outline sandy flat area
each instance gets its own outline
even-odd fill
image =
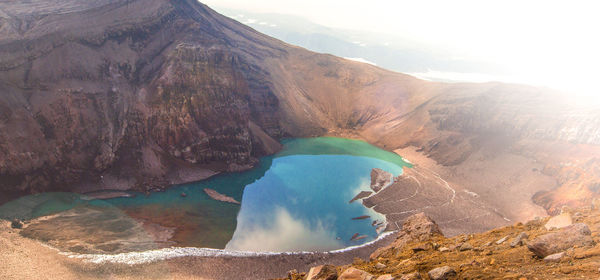
[[[415,147],[411,146],[406,148],[398,149],[394,151],[417,166],[433,171],[446,181],[457,191],[475,195],[494,209],[504,217],[508,218],[511,223],[529,221],[537,216],[542,217],[547,216],[546,210],[535,204],[531,199],[537,191],[554,189],[557,184],[556,179],[542,173],[543,165],[530,158],[508,152],[504,153],[488,154],[477,152],[473,154],[463,162],[457,165],[449,166],[442,166],[426,156]]]

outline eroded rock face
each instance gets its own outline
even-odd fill
[[[275,139],[283,135],[277,116],[278,104],[266,71],[231,48],[232,42],[215,26],[226,24],[220,16],[201,4],[189,1],[138,0],[125,2],[103,1],[85,2],[67,1],[46,5],[43,0],[21,5],[2,5],[1,9],[10,13],[6,26],[13,26],[25,18],[30,18],[30,25],[19,31],[7,29],[0,40],[0,185],[0,191],[86,190],[108,188],[135,189],[146,190],[197,178],[178,175],[179,169],[198,174],[209,165],[212,171],[245,170],[256,163],[258,157],[277,151],[280,147]],[[282,49],[268,48],[262,51],[256,48],[256,55],[265,56],[285,53]],[[63,14],[65,9],[73,9],[72,13]],[[48,17],[43,22],[32,19]]]
[[[371,254],[370,258],[375,259],[383,254],[391,248],[400,248],[413,241],[425,241],[437,235],[443,235],[437,224],[430,218],[423,213],[418,213],[407,218],[402,225],[402,229],[397,238],[391,245],[379,248]]]
[[[435,235],[443,235],[437,224],[433,220],[423,213],[418,213],[406,219],[403,224],[402,229],[403,232],[409,235],[413,238],[422,241],[426,240],[430,238]]]
[[[527,233],[523,232],[521,232],[518,236],[513,239],[510,244],[511,247],[515,247],[519,246],[524,245],[525,240],[529,238],[528,237]]]
[[[557,253],[546,256],[543,260],[547,262],[558,262],[565,256],[565,252],[559,252],[561,253]]]
[[[543,258],[549,255],[564,251],[575,246],[583,247],[586,246],[591,246],[595,244],[591,237],[591,232],[587,225],[583,223],[578,223],[563,228],[556,232],[549,233],[538,237],[528,244],[528,249],[540,257]]]
[[[373,275],[365,271],[351,267],[347,269],[343,271],[343,272],[338,279],[341,280],[370,280],[374,279]]]
[[[452,277],[456,276],[456,273],[454,269],[448,266],[442,266],[444,267],[439,267],[431,270],[428,273],[429,278],[433,280],[444,280],[449,279]]]
[[[559,229],[570,225],[573,223],[571,215],[568,213],[562,213],[562,214],[555,216],[548,220],[549,221],[545,224],[545,228],[548,230],[555,228]]]
[[[309,271],[306,277],[306,280],[334,280],[338,279],[338,274],[335,266],[329,265],[319,265],[321,266],[312,267]]]
[[[377,168],[373,168],[370,175],[371,177],[371,184],[370,186],[372,190],[376,193],[378,192],[390,183],[392,179],[392,174],[381,169]]]

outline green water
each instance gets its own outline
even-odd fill
[[[173,239],[177,246],[190,246],[258,251],[330,250],[363,243],[374,239],[378,235],[371,223],[376,219],[381,221],[383,217],[363,206],[359,201],[348,203],[359,191],[369,189],[371,168],[380,168],[396,175],[402,174],[402,166],[408,165],[400,156],[383,150],[361,141],[329,137],[315,138],[287,139],[282,142],[285,148],[277,154],[261,158],[258,166],[248,171],[218,175],[203,181],[171,187],[165,191],[145,195],[137,192],[133,198],[119,198],[103,200],[89,200],[84,196],[71,193],[45,193],[23,197],[0,206],[0,217],[29,219],[68,210],[77,207],[117,208],[126,215],[163,226],[177,229]],[[204,193],[203,188],[210,188],[241,201],[241,205],[215,201]],[[355,232],[368,237],[358,241],[349,241]],[[369,214],[369,219],[357,220],[351,218]]]

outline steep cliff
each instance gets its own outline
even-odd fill
[[[2,18],[0,44],[0,112],[0,190],[22,190],[28,192],[50,190],[89,190],[99,188],[145,189],[201,178],[214,173],[205,171],[238,170],[251,166],[260,155],[277,150],[277,143],[269,138],[285,135],[278,122],[278,100],[273,93],[267,72],[257,64],[256,58],[285,55],[285,50],[277,47],[273,40],[255,33],[240,25],[241,33],[234,39],[223,33],[235,33],[226,24],[233,24],[204,6],[192,1],[34,1],[25,4],[8,3],[0,4]],[[257,123],[254,130],[249,129],[249,122]],[[260,42],[258,38],[270,43],[276,47]]]
[[[95,1],[40,1],[1,4],[0,74],[0,190],[30,192],[53,190],[137,189],[146,190],[186,181],[201,179],[216,172],[241,170],[251,167],[260,156],[277,151],[280,147],[275,139],[285,136],[321,135],[338,128],[349,129],[398,105],[405,108],[413,103],[407,101],[410,84],[423,84],[420,80],[326,55],[316,54],[277,41],[218,14],[196,1],[141,0],[129,1]],[[378,102],[367,102],[371,98],[377,98]]]

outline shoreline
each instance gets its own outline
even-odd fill
[[[66,258],[70,264],[67,268],[76,273],[77,267],[91,267],[92,270],[111,271],[123,266],[129,267],[127,270],[150,270],[167,265],[171,268],[171,273],[179,278],[209,277],[211,279],[263,279],[279,277],[292,269],[308,270],[312,266],[327,263],[338,265],[350,263],[356,258],[368,259],[371,253],[378,248],[388,245],[395,240],[397,231],[391,230],[385,231],[378,235],[376,239],[362,244],[324,252],[308,252],[304,251],[292,252],[253,252],[191,247],[172,247],[145,251],[116,254],[82,254],[62,252],[40,241],[23,237],[16,230],[12,230],[14,238],[39,247],[51,248],[54,255],[60,255]],[[385,224],[390,223],[386,215],[371,208],[370,210],[383,216]],[[381,191],[386,189],[394,182],[392,174],[391,180]],[[105,192],[118,194],[119,190],[105,190]],[[176,186],[181,184],[170,184],[167,188]],[[117,272],[116,278],[124,276]],[[5,235],[0,234],[0,243]],[[146,278],[140,275],[135,277]]]
[[[382,233],[375,240],[361,244],[328,251],[300,251],[278,252],[264,252],[242,251],[195,247],[172,247],[152,250],[114,254],[84,254],[65,252],[59,250],[48,245],[46,245],[60,252],[59,254],[64,255],[70,258],[82,259],[82,260],[97,264],[107,263],[124,264],[132,265],[145,264],[177,258],[186,257],[205,257],[209,258],[228,257],[236,257],[240,258],[249,257],[290,256],[325,255],[333,255],[352,252],[359,249],[373,246],[386,241],[392,237],[398,231],[388,231]]]
[[[10,228],[10,222],[0,220],[0,250],[6,253],[0,255],[0,274],[12,279],[96,279],[101,278],[124,279],[141,279],[156,278],[159,274],[161,278],[180,279],[270,279],[280,277],[292,269],[307,270],[311,267],[325,263],[340,265],[350,263],[356,258],[368,259],[371,253],[380,247],[389,245],[396,237],[395,232],[388,232],[368,243],[325,252],[292,252],[284,253],[264,252],[260,253],[250,252],[228,251],[217,249],[185,248],[170,248],[147,251],[109,255],[62,253],[53,247],[42,242],[21,236],[18,230]],[[48,261],[53,264],[48,267]]]

